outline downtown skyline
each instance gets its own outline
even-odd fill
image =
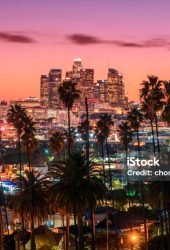
[[[0,39],[1,57],[0,66],[1,70],[0,79],[1,86],[0,99],[13,99],[24,98],[30,96],[35,96],[39,97],[40,93],[39,83],[41,74],[46,74],[49,68],[61,68],[64,72],[72,68],[72,60],[76,57],[82,58],[84,68],[94,68],[95,72],[95,81],[98,79],[106,79],[107,75],[108,67],[115,68],[124,75],[125,91],[130,100],[138,100],[139,88],[142,81],[146,79],[148,74],[152,74],[156,75],[163,80],[169,80],[169,65],[170,53],[169,49],[170,41],[170,34],[168,33],[167,26],[170,20],[168,11],[170,6],[169,2],[165,0],[160,2],[150,1],[151,2],[143,1],[140,3],[133,0],[129,0],[124,3],[120,2],[100,1],[96,3],[92,3],[88,0],[83,2],[77,1],[70,2],[68,1],[60,2],[40,0],[36,1],[10,1],[0,2],[0,7],[2,11],[0,27]]]

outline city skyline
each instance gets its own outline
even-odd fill
[[[58,3],[53,1],[47,3],[45,0],[37,1],[10,1],[0,2],[0,7],[2,11],[0,27],[1,59],[0,63],[1,71],[0,78],[1,86],[0,99],[14,99],[25,98],[29,96],[35,96],[39,97],[40,93],[39,83],[41,74],[46,74],[50,68],[61,68],[64,72],[71,69],[73,58],[78,57],[82,58],[84,68],[94,68],[95,80],[100,79],[106,79],[107,75],[108,67],[116,69],[124,75],[125,89],[125,94],[132,100],[138,100],[138,90],[141,82],[146,79],[148,74],[155,74],[161,79],[169,81],[168,68],[170,37],[166,27],[170,19],[168,11],[170,6],[169,2],[165,0],[158,3],[143,1],[140,3],[133,0],[129,0],[122,4],[121,2],[111,3],[109,1],[93,3],[89,1],[83,2],[77,1],[71,2],[67,1]]]

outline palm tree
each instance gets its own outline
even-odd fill
[[[47,217],[48,213],[47,194],[49,182],[46,177],[41,177],[40,174],[36,174],[33,169],[32,171],[25,171],[26,177],[22,176],[15,179],[15,182],[22,187],[21,190],[16,193],[12,199],[11,203],[13,207],[13,209],[16,214],[23,215],[30,220],[31,224],[31,248],[32,250],[36,250],[35,235],[34,222],[35,224],[36,219],[43,220]]]
[[[23,118],[24,123],[23,132],[23,133],[21,137],[21,145],[23,150],[27,152],[27,157],[28,159],[29,171],[31,167],[31,161],[30,157],[33,152],[35,151],[38,146],[38,142],[36,138],[35,139],[36,132],[35,123],[34,123],[32,118],[28,115]]]
[[[23,132],[24,125],[24,121],[22,120],[26,117],[26,113],[25,108],[21,107],[21,105],[14,104],[16,105],[11,105],[9,111],[8,109],[7,117],[7,121],[13,125],[17,131],[18,143],[18,151],[19,159],[20,173],[20,177],[21,175],[22,168],[21,155],[21,136]]]
[[[101,115],[100,120],[98,120],[96,124],[96,128],[95,132],[96,132],[97,139],[101,146],[101,149],[103,161],[103,168],[104,184],[106,184],[106,176],[105,171],[104,156],[105,158],[104,149],[104,142],[106,146],[106,152],[108,160],[109,170],[109,182],[110,190],[112,190],[112,176],[110,166],[109,154],[108,141],[108,137],[110,133],[111,129],[111,128],[114,124],[112,119],[110,115],[106,114],[102,116]],[[106,200],[106,237],[106,249],[108,250],[108,215],[107,198]]]
[[[62,84],[59,87],[58,92],[59,90],[59,95],[60,99],[63,103],[66,108],[67,108],[68,112],[68,130],[69,138],[71,138],[71,131],[70,129],[71,125],[70,116],[70,112],[72,108],[75,101],[76,100],[80,98],[80,91],[76,89],[76,87],[77,83],[76,83],[69,79],[70,80],[64,80]],[[68,142],[68,155],[70,159],[71,150],[70,143],[70,139]]]
[[[131,141],[132,141],[133,135],[131,130],[131,126],[130,128],[128,121],[124,121],[126,122],[122,122],[119,126],[118,132],[118,136],[120,140],[124,146],[126,155],[126,170],[127,168],[127,163],[128,151],[128,147]],[[129,180],[128,182],[128,196],[129,194]],[[129,201],[129,208],[130,206],[130,199],[128,199]]]
[[[157,76],[148,76],[148,80],[150,81],[143,81],[142,86],[143,86],[140,91],[140,95],[141,101],[144,101],[153,107],[154,117],[156,129],[157,143],[157,147],[159,155],[160,153],[159,134],[158,127],[158,117],[157,112],[162,110],[163,109],[164,101],[164,96],[165,98],[163,87],[163,81],[159,80]]]
[[[169,82],[165,81],[164,83],[164,87],[165,99],[166,100],[164,108],[162,114],[162,116],[165,122],[166,121],[169,127],[170,125],[170,80]]]
[[[154,109],[152,100],[143,100],[145,101],[141,102],[141,111],[144,117],[150,121],[152,136],[152,138],[153,150],[155,156],[156,150],[155,143],[155,139],[154,124]]]
[[[143,120],[143,116],[140,110],[136,107],[134,107],[128,114],[127,120],[128,120],[130,127],[136,134],[137,138],[137,142],[138,152],[139,158],[141,158],[140,147],[139,130],[140,127]],[[141,186],[142,202],[143,211],[144,223],[145,242],[145,246],[147,250],[147,229],[146,222],[145,209],[144,186],[143,182],[141,182]]]
[[[110,165],[109,146],[108,148],[108,138],[110,134],[111,130],[111,128],[114,124],[113,119],[112,121],[111,115],[107,114],[105,114],[99,117],[101,118],[97,121],[96,126],[96,130],[98,130],[98,134],[101,136],[99,137],[103,136],[104,137],[104,141],[106,146],[106,152],[108,160],[109,170],[109,179],[110,189],[112,189],[112,179]]]
[[[89,150],[90,152],[89,145],[89,133],[92,129],[92,125],[91,127],[89,120],[88,122],[86,118],[85,120],[82,121],[78,127],[78,131],[81,135],[82,140],[86,143],[86,155],[88,159],[89,157]]]
[[[106,192],[106,188],[100,179],[96,176],[95,172],[95,168],[94,164],[90,162],[88,163],[86,158],[79,153],[74,153],[70,158],[70,160],[56,165],[54,170],[52,174],[59,179],[51,188],[50,192],[51,198],[58,207],[58,208],[63,210],[67,214],[74,213],[78,218],[79,245],[79,249],[84,249],[82,230],[82,215],[86,209],[94,210],[96,206],[98,201],[103,201],[105,197]]]
[[[105,156],[104,147],[105,137],[102,131],[96,126],[95,132],[98,144],[99,143],[101,147],[102,162],[103,170],[103,181],[106,186],[106,180],[105,165]],[[105,201],[106,211],[106,250],[108,250],[109,241],[108,226],[108,217],[107,196],[106,198],[106,203]]]
[[[139,158],[140,156],[140,144],[139,133],[139,129],[143,120],[143,116],[140,110],[136,107],[134,107],[128,114],[127,120],[128,120],[130,128],[136,133],[137,140],[138,150]]]
[[[59,159],[61,151],[63,150],[64,146],[64,134],[61,132],[56,132],[51,135],[53,136],[51,136],[49,141],[51,150],[55,153],[53,154],[57,154],[58,158]]]
[[[75,142],[76,136],[76,128],[71,126],[70,129],[70,134],[69,136],[69,132],[68,130],[64,130],[63,134],[64,138],[64,141],[68,148],[69,145],[70,149],[70,153],[74,152],[73,151],[73,147]]]

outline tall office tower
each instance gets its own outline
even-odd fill
[[[81,90],[83,98],[84,97],[92,98],[95,96],[93,96],[94,80],[94,69],[86,69],[82,71],[81,71],[80,75],[80,79],[81,85],[80,83],[81,89],[79,90]]]
[[[48,107],[51,108],[58,108],[62,105],[61,104],[59,97],[58,88],[61,83],[62,79],[62,70],[60,69],[51,69],[49,73],[49,80],[48,97]]]
[[[48,76],[47,75],[43,75],[41,76],[40,89],[40,99],[41,105],[46,107],[53,108],[59,108],[61,105],[60,98],[59,100],[58,88],[61,83],[62,79],[62,70],[60,69],[51,69]]]
[[[73,68],[72,67],[73,71],[72,69],[73,73],[72,77],[75,79],[80,78],[80,72],[82,71],[83,67],[82,66],[82,62],[80,58],[76,58],[74,59]]]
[[[107,80],[97,80],[97,84],[99,88],[99,98],[98,96],[99,101],[103,102],[107,102]]]
[[[113,106],[118,106],[116,107],[122,106],[124,105],[125,99],[125,93],[123,79],[123,75],[116,70],[112,68],[109,68],[108,73],[107,87],[108,97],[108,102]]]
[[[48,99],[49,83],[49,77],[46,75],[41,75],[40,84],[40,102],[42,106],[48,107]]]

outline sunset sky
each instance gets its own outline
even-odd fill
[[[140,83],[145,80],[148,74],[153,74],[164,80],[170,80],[170,17],[169,13],[170,7],[170,0],[121,0],[117,1],[111,0],[71,0],[0,0],[0,100],[5,99],[13,99],[24,98],[30,96],[35,96],[39,97],[40,79],[40,74],[47,74],[50,68],[61,68],[65,71],[71,69],[74,57],[78,57],[82,58],[84,68],[95,68],[95,80],[100,79],[106,79],[108,66],[116,69],[124,74],[124,80],[126,88],[126,92],[131,100],[137,100]]]

